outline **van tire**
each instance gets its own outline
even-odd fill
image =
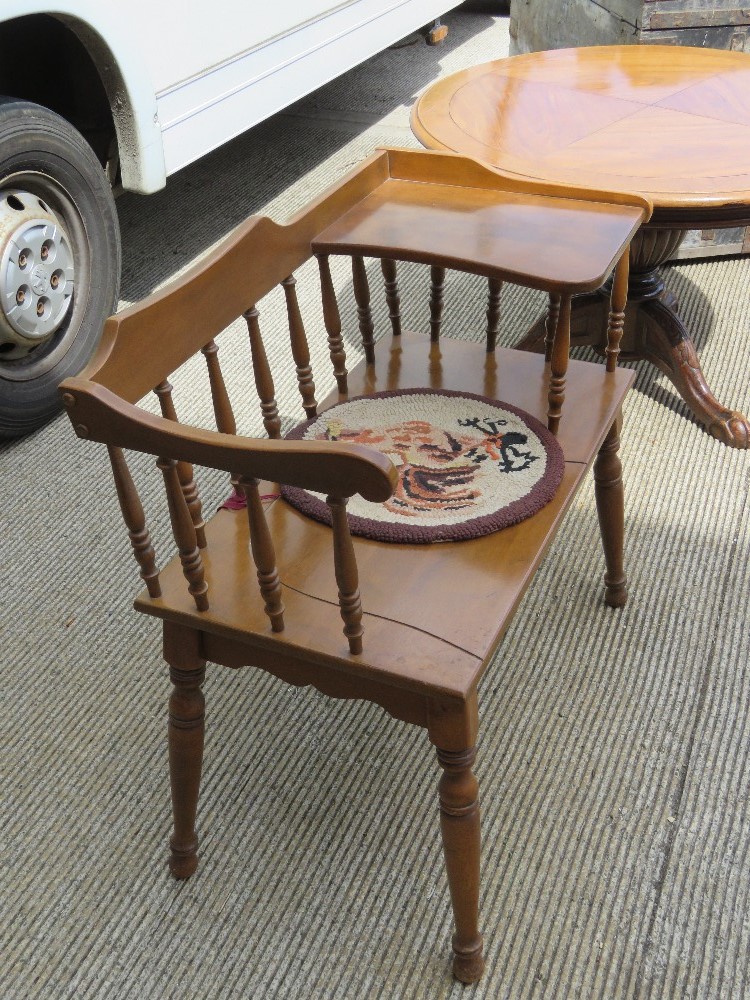
[[[18,254],[8,237],[8,226],[0,227],[0,438],[18,437],[39,427],[59,411],[61,405],[57,388],[62,379],[80,373],[97,346],[105,319],[115,310],[118,301],[121,259],[119,228],[112,190],[102,167],[82,135],[63,118],[37,104],[0,95],[0,208],[8,214],[6,203],[20,201],[6,192],[20,192],[23,201],[41,206],[59,222],[72,255],[74,274],[69,308],[56,329],[37,345],[14,343],[7,313],[18,293],[13,290],[19,271],[7,263],[9,255]]]

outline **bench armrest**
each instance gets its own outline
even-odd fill
[[[222,470],[234,475],[267,480],[339,497],[347,497],[357,494],[370,501],[383,502],[392,495],[397,483],[397,472],[392,462],[379,452],[361,445],[335,442],[269,440],[230,435],[176,423],[163,417],[150,414],[127,402],[101,385],[79,378],[69,378],[61,386],[63,400],[77,435],[82,438],[118,447]]]

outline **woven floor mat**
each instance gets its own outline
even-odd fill
[[[449,978],[450,909],[439,836],[436,760],[424,734],[363,703],[333,701],[257,672],[208,669],[206,755],[200,811],[201,867],[193,879],[177,884],[165,868],[170,818],[165,706],[170,688],[159,627],[131,610],[139,584],[103,449],[77,441],[64,417],[29,438],[0,447],[2,586],[3,719],[0,728],[0,996],[13,1000],[300,1000],[685,1000],[743,1000],[750,977],[747,780],[750,745],[750,630],[746,619],[750,583],[750,455],[722,447],[693,422],[669,383],[644,362],[626,406],[622,441],[630,602],[621,612],[602,606],[602,560],[593,491],[584,485],[526,596],[483,684],[477,766],[482,806],[482,927],[486,935],[487,970],[481,984],[468,990]],[[162,194],[120,198],[127,296],[136,298],[253,211],[271,210],[279,220],[299,208],[378,144],[411,144],[407,108],[431,77],[507,53],[507,20],[461,11],[447,15],[449,49],[414,46],[392,51],[316,96],[309,121],[303,103],[174,176]],[[706,261],[667,269],[666,280],[692,330],[711,389],[731,408],[750,410],[750,260]],[[289,365],[285,306],[282,294],[260,305],[285,431],[300,420],[294,367]],[[253,394],[246,327],[240,323],[219,342],[241,433],[263,432]],[[445,290],[444,335],[483,339],[487,283],[449,273]],[[133,466],[161,563],[173,553],[159,473],[147,458]],[[406,268],[401,283],[405,328],[429,330],[429,274]],[[174,379],[180,419],[211,425],[203,367]],[[503,346],[513,343],[540,311],[540,296],[507,288],[503,291]],[[334,273],[351,363],[361,357],[351,274]],[[369,112],[402,114],[400,126],[334,121],[350,90]],[[312,360],[321,397],[333,387],[325,335],[311,335]],[[206,512],[228,494],[225,476],[199,477]],[[390,327],[377,266],[370,281],[377,331]],[[297,274],[301,306],[319,296],[317,267]]]

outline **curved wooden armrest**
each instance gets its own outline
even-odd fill
[[[343,498],[358,494],[372,502],[383,502],[393,494],[397,481],[397,472],[392,462],[383,454],[361,445],[335,442],[268,440],[225,434],[183,425],[148,413],[125,401],[101,385],[81,378],[70,378],[62,383],[63,400],[78,437],[119,447],[222,470],[236,476],[263,479]]]

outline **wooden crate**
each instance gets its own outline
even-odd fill
[[[737,0],[553,0],[512,0],[510,10],[511,54],[549,48],[558,48],[578,45],[644,43],[676,44],[750,51],[750,7],[737,7]]]
[[[511,54],[555,48],[610,44],[668,44],[750,51],[750,6],[738,7],[737,0],[511,0],[510,13]],[[750,252],[750,227],[730,229],[698,230],[689,232],[674,257],[678,259],[745,253]]]

